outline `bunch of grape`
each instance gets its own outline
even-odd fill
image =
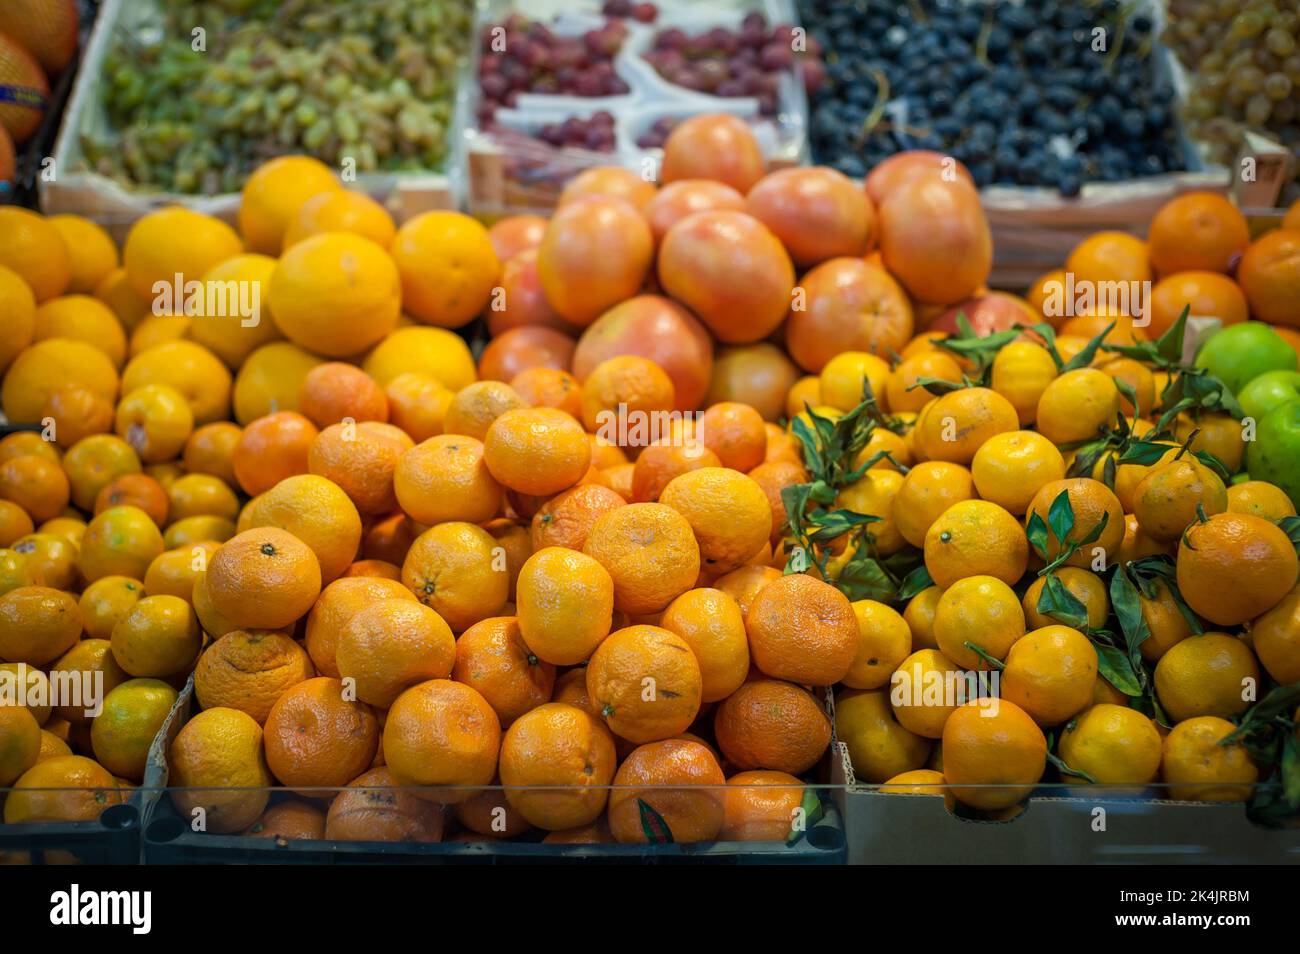
[[[485,25],[480,36],[479,83],[482,96],[476,109],[479,122],[488,124],[500,106],[514,107],[520,93],[563,94],[590,97],[620,95],[630,92],[629,84],[616,72],[613,62],[627,35],[627,27],[620,18],[610,18],[600,27],[578,36],[559,36],[545,24],[516,13],[495,24]]]
[[[588,118],[570,117],[559,123],[547,123],[540,128],[537,137],[548,144],[558,148],[567,147],[579,148],[600,152],[612,152],[616,146],[615,118],[610,112],[601,110],[594,113]]]
[[[662,148],[671,132],[681,121],[680,117],[669,116],[657,118],[648,130],[636,138],[636,145],[641,149]]]
[[[1233,160],[1243,133],[1250,129],[1270,136],[1300,155],[1300,9],[1293,0],[1171,0],[1169,24],[1163,36],[1192,75],[1192,86],[1184,109],[1190,135],[1206,144],[1209,160],[1226,165]]]
[[[814,159],[857,177],[895,152],[911,149],[940,150],[966,163],[977,183],[1056,187],[1064,196],[1076,195],[1087,181],[1117,181],[1186,168],[1174,118],[1172,84],[1158,78],[1153,55],[1157,50],[1152,19],[1117,0],[1034,0],[1023,4],[1000,0],[982,5],[953,0],[801,0],[801,18],[825,49],[827,82],[812,102],[811,136]],[[1105,50],[1093,48],[1099,36],[1105,39]]]
[[[763,13],[751,12],[744,19],[739,31],[716,27],[693,36],[678,28],[669,28],[658,32],[645,58],[665,80],[691,90],[723,97],[756,97],[763,115],[777,113],[780,76],[798,64],[806,87],[810,92],[819,87],[824,78],[824,69],[818,57],[822,46],[815,38],[807,38],[788,23],[770,27]]]
[[[120,33],[105,60],[100,92],[112,131],[106,136],[83,135],[82,146],[89,167],[135,188],[195,194],[236,192],[250,172],[266,160],[281,154],[310,153],[335,166],[352,159],[358,171],[441,169],[448,154],[457,75],[472,28],[472,0],[170,0],[163,9],[159,41],[146,43]],[[203,27],[207,50],[193,50],[191,32],[197,26]]]

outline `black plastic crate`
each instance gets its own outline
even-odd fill
[[[136,795],[129,804],[108,807],[96,821],[58,824],[0,824],[0,862],[19,864],[67,864],[136,865],[141,863],[140,797]]]

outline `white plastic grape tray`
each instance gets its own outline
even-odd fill
[[[482,31],[515,11],[547,23],[559,35],[579,35],[604,23],[597,0],[521,4],[510,0],[492,0],[479,6],[474,45],[458,107],[462,114],[463,160],[470,212],[488,216],[547,210],[567,178],[592,166],[616,164],[638,171],[657,170],[663,150],[638,147],[635,141],[661,117],[683,118],[700,113],[727,112],[749,120],[769,163],[778,166],[806,162],[808,105],[796,70],[782,76],[776,116],[760,118],[758,101],[751,97],[720,97],[685,89],[664,80],[644,58],[658,32],[673,26],[696,34],[716,26],[737,29],[748,12],[762,12],[770,25],[798,22],[790,0],[743,0],[703,4],[669,0],[657,3],[659,15],[652,25],[627,19],[628,35],[613,62],[615,70],[631,87],[629,94],[605,97],[522,94],[515,108],[497,110],[496,123],[522,136],[509,142],[482,130],[474,119],[480,98],[477,75]],[[616,147],[612,152],[598,152],[569,147],[558,148],[530,139],[543,125],[573,117],[586,119],[598,111],[609,111],[615,118]],[[534,160],[543,168],[545,183],[534,189],[511,179],[506,167],[511,160]]]
[[[78,168],[85,162],[80,140],[84,133],[104,133],[110,125],[99,94],[105,60],[117,33],[144,38],[157,31],[160,12],[166,5],[165,0],[104,0],[82,61],[54,148],[52,178],[40,180],[41,209],[48,214],[75,213],[99,222],[120,242],[132,223],[155,208],[177,204],[219,217],[233,225],[239,205],[239,193],[204,196],[157,192],[134,192],[108,176]],[[382,201],[399,222],[426,210],[458,208],[464,192],[460,163],[456,162],[456,144],[460,138],[459,122],[461,114],[457,108],[453,118],[445,170],[422,173],[358,173],[355,187]]]

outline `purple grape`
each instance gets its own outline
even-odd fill
[[[684,50],[689,39],[686,33],[680,29],[674,27],[663,31],[659,34],[656,40],[656,46],[662,49]]]
[[[607,82],[605,89],[606,95],[627,95],[630,91],[630,87],[628,83],[620,77],[616,75]]]
[[[726,81],[728,77],[727,67],[719,60],[710,59],[700,63],[697,68],[697,73],[700,89],[710,92],[716,89],[718,85]]]
[[[614,17],[627,17],[633,13],[634,6],[631,0],[606,0],[601,9],[602,15]]]
[[[604,85],[598,76],[589,71],[585,71],[579,74],[574,84],[574,90],[578,96],[593,97],[603,95]]]
[[[757,11],[746,14],[742,21],[742,29],[757,29],[766,32],[767,26],[767,21],[765,15]]]
[[[821,61],[809,56],[801,57],[799,65],[805,90],[810,94],[817,92],[824,83],[826,76],[825,68]]]
[[[743,83],[737,79],[732,78],[726,80],[718,85],[714,90],[715,95],[728,98],[746,96],[746,89]]]
[[[658,13],[658,9],[654,4],[646,2],[634,4],[631,14],[633,19],[641,23],[648,24],[656,21]]]
[[[499,73],[494,72],[482,77],[480,83],[481,90],[486,98],[499,100],[504,97],[509,88],[509,82]]]
[[[794,53],[789,45],[774,41],[764,46],[760,54],[760,63],[765,70],[771,71],[786,70],[794,64]]]

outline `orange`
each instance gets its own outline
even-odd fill
[[[13,205],[6,205],[0,212],[0,265],[21,277],[29,286],[37,302],[43,302],[62,294],[67,290],[72,279],[72,259],[66,243],[57,227],[46,218],[30,210]]]
[[[109,432],[113,428],[114,410],[112,404],[88,388],[77,386],[61,387],[49,395],[42,411],[42,419],[53,418],[55,438],[59,446],[65,449],[70,447],[85,437]]]
[[[1148,245],[1140,239],[1127,233],[1114,231],[1102,231],[1093,234],[1076,245],[1066,260],[1065,271],[1073,274],[1075,284],[1110,282],[1150,281],[1153,276],[1148,258]]]
[[[182,817],[192,822],[201,817],[207,831],[218,834],[239,831],[249,826],[261,815],[268,799],[268,789],[273,783],[263,751],[263,729],[250,715],[229,708],[212,708],[196,714],[180,730],[168,750],[169,784],[173,786],[171,797]]]
[[[749,562],[771,537],[772,517],[766,494],[758,484],[746,475],[721,467],[707,467],[687,472],[672,479],[659,496],[660,503],[678,511],[691,527],[699,547],[702,569],[712,574],[725,574]]]
[[[1047,315],[1046,303],[1053,295],[1056,290],[1062,288],[1066,282],[1065,269],[1055,269],[1039,276],[1030,287],[1025,296],[1030,305],[1050,321],[1052,316]],[[1059,325],[1060,321],[1058,316],[1056,321],[1052,321],[1052,325]]]
[[[1043,436],[1031,431],[1017,431],[997,435],[986,442],[977,452],[971,464],[971,472],[976,490],[981,498],[997,504],[1013,514],[1024,513],[1038,492],[1045,484],[1063,479],[1066,471],[1065,461],[1057,448]]]
[[[70,591],[76,588],[79,581],[77,544],[63,536],[43,532],[39,532],[15,541],[11,551],[22,559],[32,580],[52,588]]]
[[[904,618],[912,634],[914,648],[938,648],[933,633],[933,618],[943,591],[940,586],[930,586],[920,592],[909,601],[903,612]]]
[[[337,232],[314,235],[292,246],[282,256],[267,286],[267,302],[277,327],[293,342],[316,353],[335,358],[357,355],[380,341],[397,326],[402,306],[402,283],[397,266],[380,245],[359,235]]]
[[[1148,413],[1155,405],[1155,379],[1152,371],[1136,359],[1124,357],[1118,357],[1100,364],[1100,369],[1110,377],[1126,383],[1133,389],[1136,402],[1136,407],[1127,395],[1121,394],[1121,408],[1126,416],[1131,416],[1141,413]]]
[[[348,232],[362,236],[387,249],[392,242],[396,229],[392,217],[382,205],[363,193],[346,189],[329,188],[313,195],[302,202],[290,216],[284,231],[282,245],[286,250],[304,239],[325,232]]]
[[[608,482],[611,489],[618,493],[625,503],[645,501],[636,501],[633,490],[634,464],[625,464],[615,465],[600,471]]]
[[[889,704],[898,723],[909,732],[928,739],[941,739],[946,721],[953,711],[975,695],[979,685],[972,674],[964,670],[937,649],[923,648],[915,651],[902,662],[890,679]]]
[[[420,214],[406,221],[397,232],[389,248],[401,280],[401,303],[406,312],[423,323],[456,329],[467,323],[484,310],[500,276],[501,266],[486,228],[471,217],[455,211],[435,211]]]
[[[200,656],[194,672],[194,691],[200,707],[206,709],[221,707],[240,710],[251,716],[261,725],[265,723],[275,701],[289,688],[314,676],[315,672],[306,651],[284,633],[262,630],[237,630],[217,638]]]
[[[351,564],[344,573],[343,577],[367,577],[385,579],[400,582],[401,568],[394,564],[380,560],[358,560]]]
[[[140,296],[132,286],[125,268],[119,266],[108,273],[92,291],[97,298],[109,305],[127,330],[137,328],[147,316],[151,316],[151,298]]]
[[[353,616],[368,606],[396,599],[402,599],[414,602],[415,598],[409,589],[397,581],[367,577],[337,579],[324,588],[312,608],[305,624],[304,643],[318,674],[337,678],[339,674],[336,655],[338,641]]]
[[[145,512],[134,506],[110,507],[96,516],[88,525],[81,547],[77,563],[83,577],[89,582],[111,575],[120,575],[142,580],[150,564],[164,549],[164,541],[157,527]]]
[[[86,342],[64,338],[50,338],[33,344],[18,354],[11,363],[0,387],[0,403],[5,414],[12,423],[36,424],[41,422],[44,410],[53,394],[70,382],[75,382],[105,401],[114,402],[118,389],[118,375],[113,363],[103,351]]]
[[[1006,657],[1000,688],[1003,701],[1016,704],[1040,725],[1058,725],[1091,704],[1098,666],[1097,654],[1088,638],[1072,627],[1052,624],[1028,633],[1014,643]]]
[[[1009,585],[1015,584],[1024,573],[1028,562],[1028,543],[1023,529],[1013,516],[1003,508],[987,501],[967,500],[954,503],[936,519],[927,531],[924,543],[925,565],[936,584],[945,588],[965,577],[977,575],[993,576]]]
[[[492,838],[510,839],[531,830],[533,826],[509,804],[503,791],[499,789],[487,789],[467,800],[456,804],[452,809],[456,819],[467,831],[458,837],[468,841],[476,835]]]
[[[142,510],[158,526],[167,526],[171,507],[170,497],[157,480],[144,474],[123,474],[104,486],[96,497],[94,507],[95,516],[112,507],[132,506]]]
[[[308,419],[293,411],[281,411],[255,420],[245,427],[233,452],[232,460],[236,477],[242,489],[251,496],[264,493],[286,478],[308,472],[309,455],[318,436],[317,428]]]
[[[1150,337],[1157,338],[1169,330],[1185,308],[1189,308],[1189,317],[1217,317],[1224,327],[1245,321],[1249,316],[1247,299],[1241,287],[1229,277],[1214,271],[1182,271],[1166,276],[1156,283],[1151,292],[1150,303],[1150,325],[1145,330]]]
[[[919,378],[932,378],[959,383],[961,379],[961,368],[953,357],[941,351],[928,351],[903,360],[891,372],[883,394],[890,409],[894,411],[919,411],[933,396],[922,386],[917,383]]]
[[[1175,726],[1164,739],[1161,767],[1164,780],[1169,786],[1169,796],[1177,800],[1234,802],[1248,800],[1259,777],[1259,770],[1253,762],[1247,749],[1240,741],[1225,745],[1223,740],[1237,728],[1230,721],[1213,716],[1189,718]]]
[[[73,687],[80,683],[83,691],[80,695],[75,691],[65,696],[64,702],[56,707],[57,715],[73,725],[82,725],[94,718],[96,709],[90,702],[87,681],[94,685],[102,678],[102,691],[107,692],[131,678],[117,663],[108,639],[88,639],[81,640],[51,666],[50,671],[52,679],[73,679]]]
[[[41,670],[23,663],[0,663],[0,707],[16,706],[28,710],[40,727],[49,723],[54,701],[50,678]]]
[[[698,430],[706,448],[714,452],[724,467],[746,472],[762,463],[766,454],[767,433],[762,416],[753,408],[747,405],[733,402],[723,402],[713,405],[705,411],[698,424]]]
[[[1139,592],[1138,600],[1142,616],[1150,634],[1139,646],[1141,654],[1147,661],[1155,663],[1178,642],[1192,635],[1191,629],[1168,585],[1162,579],[1154,582],[1155,596],[1149,600]]]
[[[35,316],[34,342],[54,338],[83,341],[97,348],[107,355],[115,367],[121,367],[126,357],[127,345],[125,333],[115,314],[104,304],[97,299],[87,295],[65,295],[50,299],[38,307]]]
[[[569,180],[560,194],[557,206],[562,206],[581,196],[590,195],[604,195],[623,199],[639,209],[643,209],[647,203],[653,199],[657,191],[653,181],[649,181],[632,171],[620,166],[594,166],[584,170]]]
[[[720,182],[744,194],[763,177],[765,169],[763,154],[753,133],[743,119],[724,113],[695,115],[675,126],[665,143],[661,181],[666,185],[676,181],[702,179]]]
[[[1254,620],[1250,626],[1251,646],[1265,670],[1278,683],[1285,685],[1300,681],[1300,594],[1293,590],[1271,610]]]
[[[614,780],[616,761],[614,740],[605,725],[580,708],[561,703],[547,703],[519,716],[503,736],[500,753],[500,774],[506,801],[531,824],[549,830],[560,830],[592,823],[604,809],[609,793],[607,786]]]
[[[457,392],[448,405],[443,420],[443,431],[448,434],[461,434],[483,441],[492,423],[506,411],[525,408],[524,400],[506,384],[495,381],[482,381],[468,385]]]
[[[782,350],[769,342],[759,342],[754,344],[723,347],[715,356],[707,393],[702,406],[710,407],[717,403],[735,402],[751,406],[766,421],[773,422],[782,415],[786,396],[799,377],[798,369]]]
[[[47,217],[46,222],[55,228],[63,239],[69,255],[70,277],[67,291],[71,293],[93,293],[107,277],[117,269],[119,261],[117,249],[112,239],[104,229],[95,223],[81,216],[64,214]]]
[[[37,762],[44,761],[52,758],[74,754],[68,744],[52,732],[41,730],[41,737],[40,752]]]
[[[29,824],[95,821],[104,809],[119,802],[119,789],[116,780],[106,769],[91,759],[75,755],[66,755],[43,760],[29,769],[15,781],[4,805],[4,821],[8,824]]]
[[[230,372],[212,352],[190,341],[175,340],[161,343],[139,353],[129,361],[123,372],[121,384],[123,393],[129,393],[137,388],[150,384],[167,384],[182,394],[190,404],[196,425],[227,419],[229,415],[232,381]]]
[[[39,533],[61,537],[68,542],[79,548],[84,538],[87,523],[78,517],[70,516],[61,516],[40,524]]]
[[[486,380],[509,381],[522,371],[534,368],[569,369],[576,346],[572,337],[556,329],[538,326],[526,326],[507,329],[495,337],[484,350],[479,360],[479,378]]]
[[[310,447],[307,463],[309,471],[332,481],[347,493],[361,514],[388,514],[397,509],[398,503],[394,488],[394,475],[399,459],[415,445],[404,432],[390,424],[373,421],[366,421],[356,424],[333,424],[321,431]]]
[[[500,722],[493,709],[477,691],[463,684],[446,680],[430,680],[405,691],[389,709],[383,732],[383,752],[386,764],[400,785],[441,786],[434,790],[417,791],[417,796],[436,802],[453,803],[471,798],[472,791],[442,788],[446,786],[483,786],[491,783],[496,774],[501,740]]]
[[[763,463],[751,470],[748,475],[763,491],[767,498],[772,517],[771,524],[771,541],[777,541],[785,531],[788,519],[782,492],[787,487],[807,482],[809,477],[801,462],[781,459]]]
[[[1100,784],[1149,783],[1155,780],[1160,768],[1163,741],[1160,732],[1150,718],[1126,706],[1107,704],[1092,705],[1068,723],[1061,734],[1060,755],[1069,767],[1085,773]]]
[[[851,410],[863,401],[865,386],[869,385],[870,391],[878,401],[884,401],[891,372],[888,363],[881,358],[864,351],[845,351],[830,359],[822,369],[819,377],[820,387],[820,403],[845,411]]]
[[[895,670],[911,652],[912,636],[907,624],[900,614],[882,603],[871,600],[861,600],[851,603],[857,621],[859,634],[855,661],[841,682],[850,688],[873,689],[886,685]]]
[[[516,599],[517,581],[520,570],[533,551],[529,529],[509,518],[503,517],[486,523],[484,527],[497,542],[498,549],[495,555],[498,559],[503,555],[506,567],[505,571],[509,581],[508,600],[513,603]]]
[[[766,585],[782,576],[781,570],[767,565],[747,565],[717,579],[713,585],[718,589],[730,596],[736,601],[743,614],[747,613],[757,595]]]
[[[203,474],[187,474],[176,479],[167,490],[170,517],[172,521],[195,517],[216,517],[233,521],[240,513],[239,501],[233,490],[225,483],[214,476]]]
[[[160,344],[185,338],[188,334],[194,320],[189,315],[175,315],[167,314],[157,315],[149,314],[140,321],[131,334],[128,347],[128,355],[133,358]]]
[[[650,224],[655,241],[660,243],[668,230],[680,220],[696,212],[723,209],[746,211],[746,200],[742,193],[724,183],[704,178],[685,178],[664,184],[642,210]]]
[[[619,434],[623,428],[619,426],[620,419],[625,417],[628,433],[635,433],[634,428],[645,427],[637,418],[673,410],[674,403],[674,384],[665,371],[653,361],[636,355],[620,355],[603,361],[594,368],[584,382],[582,396],[582,417],[588,430],[600,434]]]
[[[495,222],[489,230],[489,236],[499,259],[504,262],[520,253],[537,247],[540,243],[547,224],[547,219],[539,215],[521,214],[502,218]]]
[[[882,263],[918,301],[955,304],[974,295],[987,281],[992,265],[992,236],[976,190],[964,179],[930,175],[913,177],[898,184],[880,203],[880,253]],[[944,222],[943,230],[930,227],[932,222]]]
[[[402,513],[396,513],[388,517],[373,520],[365,531],[363,538],[361,557],[368,559],[380,559],[400,566],[414,541],[425,528]]]
[[[738,604],[732,597],[718,589],[701,588],[688,591],[673,601],[661,616],[659,625],[684,639],[694,653],[701,670],[702,702],[716,702],[727,697],[744,683],[749,671],[750,658],[743,615]]]
[[[1068,478],[1045,483],[1033,497],[1027,512],[1026,523],[1036,514],[1048,528],[1046,558],[1053,559],[1067,544],[1087,538],[1104,518],[1107,524],[1096,541],[1078,548],[1066,561],[1067,565],[1087,568],[1096,562],[1099,551],[1108,565],[1117,554],[1124,537],[1125,525],[1123,508],[1115,494],[1102,482],[1088,478]],[[1050,507],[1062,492],[1066,493],[1074,518],[1074,524],[1065,541],[1058,540],[1050,527]]]
[[[316,677],[298,683],[286,689],[275,702],[266,718],[264,742],[267,766],[278,781],[290,787],[342,786],[369,767],[379,745],[379,725],[370,705],[352,699],[344,683],[327,677]],[[314,797],[329,797],[329,792],[307,792]]]
[[[161,295],[169,301],[178,280],[182,289],[187,281],[199,281],[212,267],[243,252],[242,243],[234,230],[217,218],[178,206],[169,206],[149,213],[134,223],[127,235],[123,249],[123,264],[132,287],[137,295],[151,302]]]
[[[963,465],[942,461],[926,461],[913,466],[897,489],[892,502],[891,515],[901,537],[913,546],[922,547],[929,527],[952,504],[975,497],[971,472]]]
[[[79,600],[79,605],[87,636],[96,639],[107,639],[111,637],[113,626],[128,614],[145,594],[142,583],[125,576],[104,576],[86,587]]]
[[[6,548],[20,538],[31,534],[35,529],[31,518],[23,508],[8,500],[2,500],[0,504],[0,547]],[[2,467],[0,473],[3,473]]]
[[[257,348],[243,363],[234,382],[233,401],[235,420],[245,426],[259,418],[281,411],[292,411],[297,409],[301,386],[309,372],[322,363],[321,359],[287,341],[276,341]]]
[[[1179,539],[1190,524],[1200,519],[1199,514],[1211,515],[1227,511],[1228,500],[1226,488],[1216,472],[1189,454],[1153,466],[1133,490],[1132,510],[1142,529],[1156,540],[1171,542]]]
[[[583,553],[563,547],[546,547],[532,554],[520,569],[517,587],[518,623],[522,638],[530,651],[546,662],[556,665],[572,665],[585,661],[609,634],[614,606],[614,583],[610,575],[598,561]]]
[[[971,387],[949,392],[927,404],[918,417],[913,437],[917,451],[926,459],[948,461],[968,465],[982,445],[997,434],[1019,430],[1019,421],[1016,410],[1004,396],[987,388]]]
[[[434,611],[419,603],[403,599],[394,599],[370,604],[353,614],[339,635],[335,649],[336,663],[342,678],[354,685],[357,699],[385,709],[407,688],[419,682],[450,677],[456,656],[456,644],[450,629]]]
[[[389,408],[390,422],[404,431],[417,443],[443,433],[445,414],[455,395],[431,376],[414,372],[406,372],[394,378],[388,385],[385,393]]]
[[[636,615],[659,613],[674,599],[693,586],[699,574],[701,563],[699,548],[690,525],[679,512],[663,504],[637,503],[612,510],[597,521],[589,532],[583,551],[604,567],[614,581],[614,609]]]
[[[0,783],[6,787],[10,786],[38,762],[41,748],[41,730],[36,718],[25,708],[7,705],[0,708]]]
[[[1024,710],[1008,700],[975,700],[958,707],[948,718],[943,731],[943,772],[957,800],[974,808],[992,810],[1008,808],[1025,798],[1042,776],[1046,762],[1046,742],[1041,730]]]
[[[1226,719],[1240,715],[1252,702],[1254,688],[1259,684],[1259,668],[1252,650],[1241,640],[1222,631],[1187,636],[1169,648],[1160,658],[1155,668],[1154,681],[1157,695],[1164,711],[1176,722],[1200,716],[1215,716]]]
[[[284,479],[271,489],[246,505],[240,516],[239,532],[263,527],[272,527],[287,531],[311,548],[319,563],[322,582],[328,583],[343,573],[355,557],[361,540],[362,524],[355,507],[340,487],[322,476],[303,474]]]
[[[609,824],[615,840],[622,843],[643,843],[667,841],[686,844],[714,840],[722,829],[725,815],[724,788],[726,779],[716,758],[705,745],[689,740],[669,739],[638,747],[625,759],[614,778],[615,787],[609,796]]]
[[[1034,342],[1020,340],[1011,342],[999,350],[993,362],[990,383],[992,389],[1007,399],[1015,409],[1021,426],[1026,427],[1036,421],[1039,399],[1058,374],[1056,365],[1047,349]]]
[[[310,610],[320,592],[321,580],[320,564],[312,550],[294,535],[275,527],[262,527],[240,533],[223,544],[208,564],[206,585],[213,607],[223,616],[245,628],[275,629],[291,625]]]
[[[446,329],[421,327],[402,327],[395,330],[368,354],[363,363],[363,369],[385,389],[400,374],[411,372],[429,375],[448,390],[457,391],[476,380],[475,363],[468,346],[461,337]]]
[[[1097,629],[1102,628],[1109,613],[1110,607],[1107,585],[1096,573],[1075,567],[1065,566],[1054,570],[1053,574],[1066,590],[1085,606],[1087,613],[1087,626]],[[1028,629],[1035,630],[1053,624],[1055,619],[1038,611],[1038,603],[1045,586],[1046,577],[1038,577],[1025,592],[1022,602]]]
[[[146,595],[174,595],[192,604],[192,593],[194,582],[205,570],[207,561],[220,544],[214,541],[208,541],[199,544],[167,550],[153,560],[146,571],[144,579]]]
[[[613,632],[598,646],[587,667],[587,690],[592,704],[617,736],[639,744],[669,738],[687,730],[700,710],[702,681],[699,663],[687,642],[672,632],[656,626],[635,625]]]
[[[374,421],[387,422],[389,417],[388,400],[383,391],[371,377],[355,366],[338,361],[315,366],[304,379],[299,392],[299,410],[321,428],[348,421]]]
[[[12,502],[21,508],[33,522],[41,523],[59,516],[68,505],[71,490],[68,478],[58,463],[52,462],[43,457],[30,455],[11,459],[0,464],[0,497]]]
[[[504,727],[508,726],[527,712],[551,700],[555,681],[555,668],[534,654],[522,639],[518,620],[512,617],[493,617],[471,626],[455,643],[455,661],[451,678],[476,690],[489,702]]]
[[[680,475],[700,468],[721,466],[721,461],[713,451],[695,444],[683,445],[670,440],[649,445],[638,456],[632,472],[632,497],[635,502],[655,502],[669,482]]]
[[[20,275],[0,263],[0,307],[4,308],[7,318],[4,326],[0,330],[0,373],[4,370],[16,356],[31,344],[35,326],[36,301],[31,289]]]
[[[785,772],[773,771],[748,771],[737,773],[727,780],[727,789],[724,795],[724,821],[717,838],[727,841],[761,841],[784,842],[797,822],[804,797],[804,785],[799,779]]]
[[[1294,328],[1300,327],[1300,248],[1300,228],[1283,228],[1268,232],[1251,243],[1243,255],[1237,268],[1237,280],[1245,294],[1250,306],[1251,318]]]
[[[191,594],[191,603],[203,631],[214,639],[241,628],[218,612],[212,605],[207,588],[205,571],[197,576]]]
[[[884,690],[858,690],[846,689],[837,694],[835,700],[836,734],[847,748],[855,776],[865,782],[881,783],[902,773],[918,769],[925,765],[931,749],[930,741],[910,731],[897,721],[891,709],[889,698],[892,692]]]
[[[193,429],[193,413],[185,398],[172,387],[161,384],[151,384],[139,388],[125,395],[117,406],[115,432],[130,444],[144,463],[164,462],[178,457]]]
[[[1241,422],[1229,414],[1221,412],[1201,413],[1195,418],[1181,414],[1175,421],[1174,432],[1179,443],[1191,440],[1190,449],[1195,452],[1207,451],[1220,460],[1230,472],[1234,473],[1241,469],[1245,446]],[[1193,430],[1197,432],[1192,440]]]
[[[247,837],[269,838],[286,841],[305,840],[318,840],[325,837],[325,814],[317,807],[300,800],[289,800],[269,807],[243,834]]]
[[[400,457],[394,471],[394,487],[397,503],[415,520],[430,525],[451,520],[481,523],[493,517],[500,508],[501,490],[484,461],[484,449],[482,443],[470,437],[459,435],[440,435],[415,446]]]
[[[1250,232],[1246,218],[1227,198],[1216,193],[1196,191],[1181,194],[1165,203],[1155,214],[1148,229],[1147,244],[1151,264],[1160,275],[1199,270],[1224,273],[1229,272],[1235,257],[1245,249],[1250,240]]]
[[[492,422],[484,439],[484,463],[498,483],[520,493],[534,495],[555,494],[577,483],[591,465],[591,447],[579,423],[565,412],[549,408],[522,408],[507,411]]]
[[[1092,368],[1082,368],[1064,374],[1050,383],[1039,399],[1036,415],[1039,432],[1057,445],[1097,438],[1101,428],[1113,426],[1120,409],[1120,394],[1112,378],[1103,372]]]
[[[848,599],[834,587],[804,574],[790,574],[772,582],[759,591],[746,614],[746,623],[754,665],[765,675],[802,684],[833,685],[849,672],[855,661],[859,642],[859,629],[856,615]]]
[[[509,581],[504,548],[499,548],[494,538],[480,527],[465,522],[448,522],[434,526],[417,537],[406,556],[402,570],[402,582],[414,592],[419,601],[434,610],[458,633],[474,623],[498,614],[508,597]]]
[[[191,318],[185,335],[210,351],[235,370],[259,347],[282,338],[266,303],[270,288],[270,279],[276,270],[276,261],[267,255],[238,255],[215,266],[201,277],[204,292],[187,300],[185,314]]]
[[[443,836],[445,821],[442,809],[402,788],[387,768],[376,768],[366,772],[352,781],[332,799],[325,822],[323,837],[332,841],[423,843],[440,842]]]
[[[518,372],[509,381],[510,386],[530,407],[547,407],[559,409],[575,417],[581,417],[581,383],[567,371],[546,367],[531,367]]]
[[[1266,612],[1278,604],[1295,584],[1298,568],[1296,554],[1285,533],[1269,521],[1248,514],[1222,513],[1191,525],[1181,539],[1177,557],[1177,585],[1189,607],[1199,615],[1220,626],[1236,626]]]
[[[111,638],[113,656],[123,671],[134,677],[166,678],[187,672],[198,656],[203,638],[195,613],[185,600],[168,594],[143,597],[114,627]]]
[[[176,689],[156,679],[133,679],[122,683],[108,692],[102,701],[102,711],[92,722],[91,739],[96,760],[115,775],[138,781],[144,776],[149,748],[177,698]]]
[[[806,267],[837,256],[862,255],[875,239],[875,213],[872,204],[858,184],[836,170],[825,167],[779,169],[770,173],[754,185],[747,196],[747,210],[771,229],[783,243],[798,266]]]
[[[624,505],[625,501],[612,489],[595,484],[580,484],[549,499],[533,517],[531,523],[531,546],[535,551],[547,547],[568,547],[575,550],[582,550],[592,527],[605,514]]]
[[[1004,659],[1012,648],[1025,634],[1025,616],[1019,599],[1008,584],[991,576],[975,575],[956,580],[945,590],[936,607],[932,625],[938,648],[946,657],[965,669],[978,670],[990,668],[984,658],[965,644],[970,642],[996,659]]]
[[[239,228],[251,250],[272,255],[280,253],[286,231],[304,203],[320,193],[341,191],[342,187],[334,172],[320,160],[306,156],[283,156],[264,163],[250,175],[243,188],[238,214]]]

